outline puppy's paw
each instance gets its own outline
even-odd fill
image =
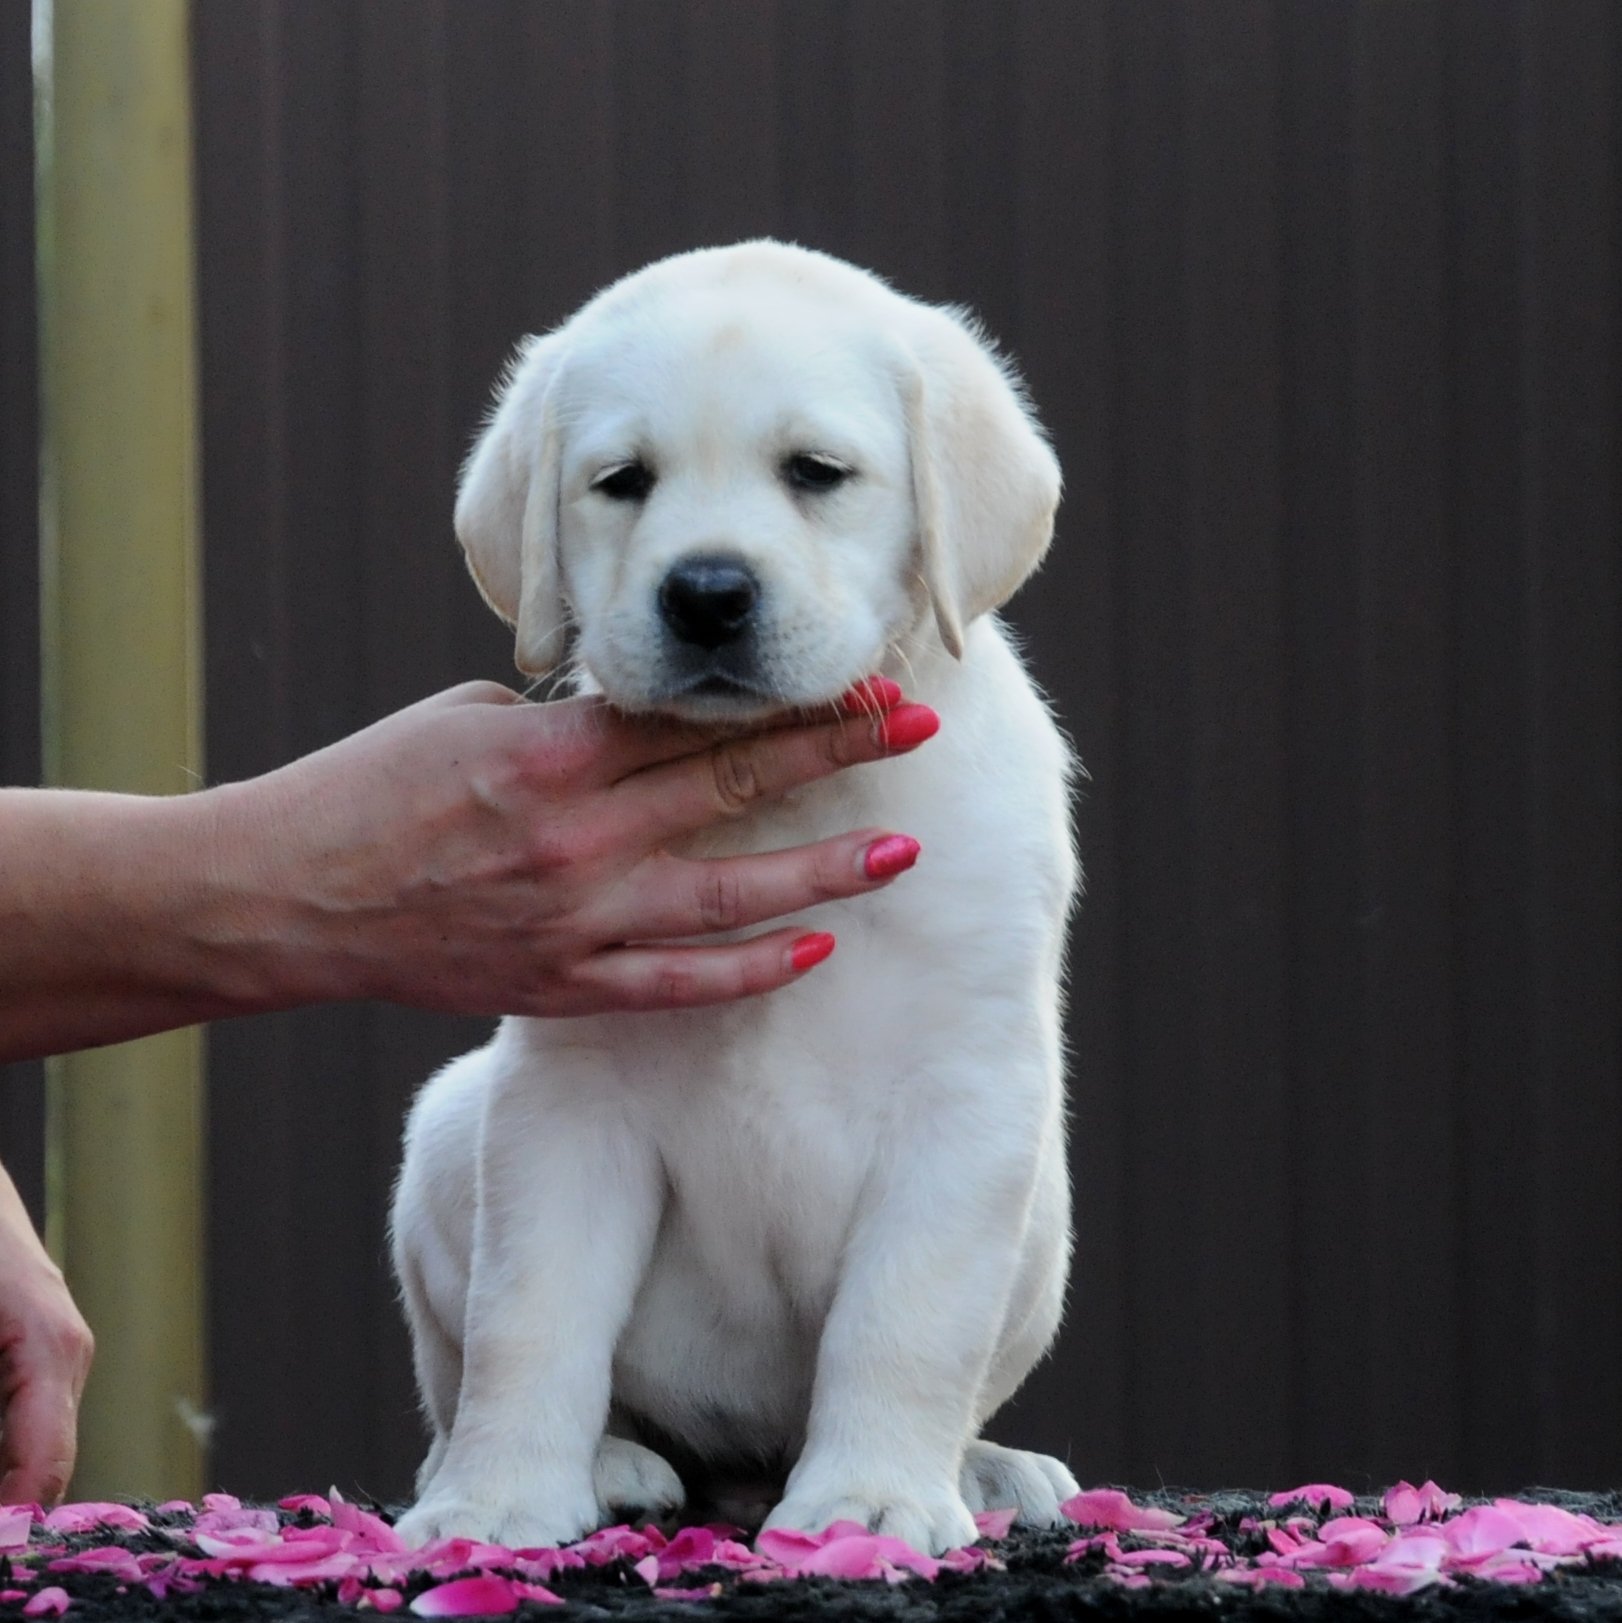
[[[970,1512],[1014,1508],[1018,1525],[1047,1528],[1061,1523],[1060,1505],[1081,1490],[1066,1467],[1049,1456],[1008,1448],[978,1438],[967,1445],[960,1481],[962,1495]]]
[[[837,1521],[851,1521],[874,1533],[896,1537],[915,1549],[933,1556],[975,1542],[980,1535],[960,1494],[947,1485],[933,1492],[921,1485],[912,1490],[899,1486],[875,1491],[856,1489],[840,1493],[793,1492],[768,1515],[764,1528],[790,1528],[810,1533],[820,1532]]]
[[[606,1435],[599,1445],[594,1467],[594,1485],[604,1521],[627,1521],[639,1518],[662,1520],[680,1510],[685,1503],[685,1491],[679,1476],[664,1458],[642,1444]]]
[[[461,1537],[515,1549],[553,1547],[571,1543],[596,1529],[600,1520],[597,1499],[588,1481],[566,1489],[554,1484],[526,1484],[507,1491],[466,1492],[445,1481],[443,1472],[425,1495],[396,1523],[396,1531],[405,1542],[415,1548],[442,1537]]]

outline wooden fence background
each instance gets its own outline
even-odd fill
[[[1607,0],[683,0],[240,0],[196,7],[210,774],[223,780],[267,768],[447,683],[508,673],[508,644],[464,577],[447,522],[456,467],[512,339],[555,322],[604,280],[668,250],[766,232],[800,239],[881,269],[913,293],[971,302],[1021,359],[1069,476],[1055,558],[1013,613],[1092,773],[1077,810],[1090,891],[1075,932],[1072,1052],[1079,1253],[1065,1338],[998,1429],[1069,1456],[1083,1479],[1206,1484],[1436,1477],[1459,1489],[1613,1485],[1622,1473],[1622,631],[1621,12]],[[479,1039],[479,1024],[347,1007],[224,1025],[212,1037],[212,1317],[218,1480],[243,1494],[346,1484],[399,1495],[419,1449],[403,1337],[386,1275],[381,1226],[404,1101],[434,1063]],[[26,201],[24,95],[9,38],[0,39],[3,658],[5,770],[28,775],[29,361],[16,301],[29,276],[9,223]],[[23,1090],[10,1082],[0,1101],[9,1157]]]

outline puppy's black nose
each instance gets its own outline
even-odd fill
[[[702,555],[684,559],[670,570],[659,589],[659,606],[664,619],[677,639],[709,650],[738,639],[746,630],[760,592],[754,573],[739,561],[722,556]]]

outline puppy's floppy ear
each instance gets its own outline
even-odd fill
[[[475,581],[489,606],[516,628],[515,663],[525,673],[543,676],[561,661],[565,644],[566,616],[561,593],[558,547],[559,439],[553,393],[564,350],[560,333],[524,340],[510,365],[491,418],[465,464],[455,506],[455,529]]]
[[[921,306],[904,331],[908,355],[903,364],[902,389],[908,427],[923,577],[943,644],[954,657],[961,657],[965,625],[1004,602],[1039,564],[1050,542],[1061,485],[1060,469],[1018,382],[968,320],[946,310]]]

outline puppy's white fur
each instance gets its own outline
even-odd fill
[[[516,628],[518,664],[539,673],[559,662],[572,620],[583,679],[626,707],[717,719],[827,703],[867,672],[884,669],[943,716],[942,733],[917,753],[828,779],[694,842],[705,854],[783,848],[863,825],[904,829],[923,842],[921,869],[883,892],[810,910],[803,923],[838,934],[834,958],[789,988],[745,1004],[632,1017],[504,1021],[490,1045],[447,1066],[416,1100],[394,1210],[394,1246],[433,1443],[402,1531],[414,1540],[455,1533],[522,1546],[567,1541],[625,1510],[674,1511],[684,1487],[652,1442],[719,1476],[706,1488],[739,1515],[755,1493],[770,1525],[817,1529],[847,1517],[934,1551],[974,1539],[973,1510],[1012,1503],[1026,1522],[1047,1523],[1075,1484],[1059,1462],[979,1441],[979,1430],[1047,1348],[1060,1316],[1069,1244],[1059,994],[1064,926],[1074,886],[1065,746],[992,612],[1036,566],[1051,536],[1059,470],[1010,374],[966,323],[823,254],[760,242],[676,256],[613,285],[556,332],[525,345],[464,475],[456,524],[481,590]],[[745,682],[706,686],[659,622],[658,585],[681,558],[718,553],[742,561],[762,584]],[[810,452],[854,470],[837,488],[809,493],[785,478],[786,459]],[[644,500],[613,500],[593,483],[631,459],[657,476]]]

